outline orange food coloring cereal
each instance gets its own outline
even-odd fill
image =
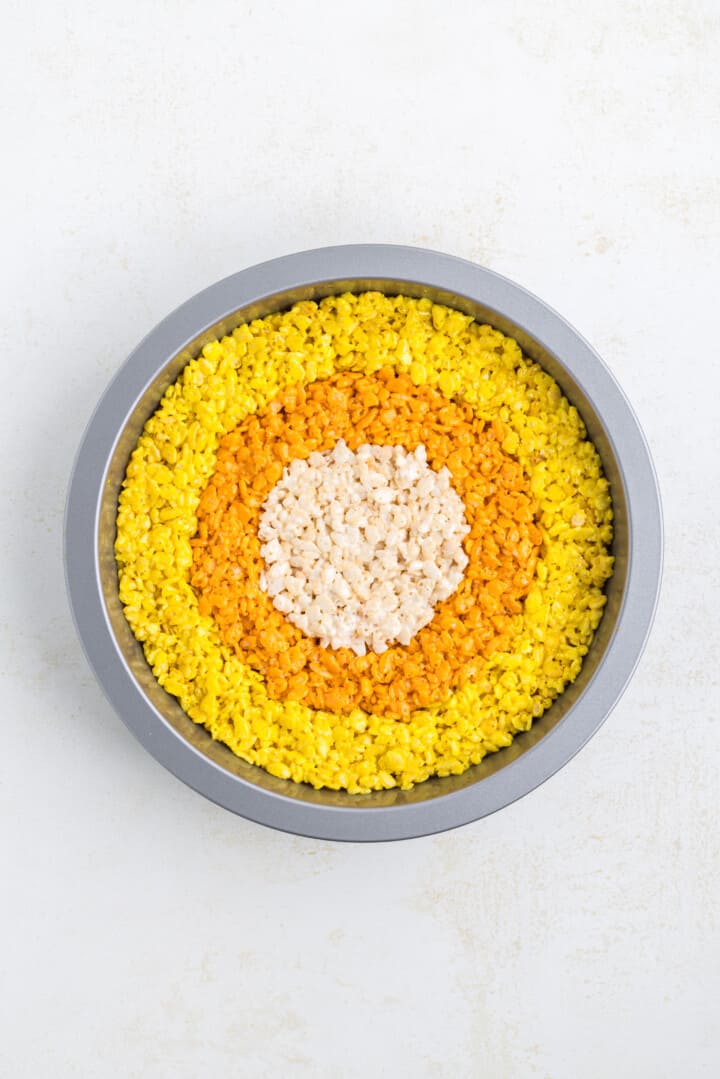
[[[342,373],[327,379],[284,389],[262,413],[249,416],[221,441],[215,472],[200,499],[191,583],[198,593],[200,612],[213,615],[222,637],[242,661],[263,674],[270,697],[298,701],[314,708],[345,714],[357,707],[389,717],[405,717],[415,710],[442,703],[458,686],[477,676],[489,655],[507,646],[512,616],[518,612],[531,584],[542,536],[534,521],[537,508],[522,467],[501,448],[508,431],[498,419],[484,424],[467,404],[452,402],[429,386],[416,386],[408,375],[386,367],[374,375]],[[433,620],[406,645],[394,645],[382,653],[357,656],[349,649],[323,648],[286,619],[259,585],[263,564],[257,530],[262,504],[290,460],[331,449],[341,437],[353,451],[364,443],[402,445],[410,451],[423,443],[431,468],[448,467],[456,490],[463,500],[470,530],[463,544],[470,563],[455,593],[437,606]]]

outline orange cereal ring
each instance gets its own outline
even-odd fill
[[[201,613],[213,615],[225,642],[232,647],[240,659],[263,675],[272,698],[298,700],[313,708],[345,713],[355,708],[390,716],[407,716],[411,711],[443,702],[457,686],[477,676],[486,658],[506,644],[511,622],[531,584],[541,538],[534,521],[536,506],[521,466],[501,449],[506,432],[501,422],[483,423],[467,404],[452,402],[431,387],[416,387],[408,376],[387,368],[374,375],[347,373],[282,391],[263,412],[248,417],[221,441],[215,472],[200,499],[191,582],[198,593]],[[352,650],[324,648],[287,620],[259,585],[264,565],[257,530],[262,504],[290,460],[331,449],[340,437],[354,450],[364,443],[401,445],[410,451],[424,443],[431,468],[447,466],[464,505],[470,530],[463,543],[469,562],[463,579],[453,595],[438,605],[433,618],[407,645],[392,645],[385,652],[358,657]]]

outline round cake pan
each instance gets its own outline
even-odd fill
[[[427,250],[387,245],[353,245],[318,249],[282,257],[232,275],[194,296],[151,331],[126,361],[102,397],[82,439],[70,485],[65,519],[65,565],[70,604],[86,655],[111,704],[149,752],[180,779],[215,802],[247,818],[289,832],[326,839],[364,841],[410,838],[457,827],[500,809],[538,786],[566,763],[598,729],[623,692],[637,664],[651,626],[659,590],[662,558],[662,520],[657,482],[646,442],[629,403],[599,356],[567,322],[537,298],[503,277],[463,260]],[[156,681],[124,617],[118,596],[118,576],[113,552],[118,495],[130,453],[168,385],[208,341],[230,332],[241,323],[284,309],[299,300],[368,289],[428,298],[461,310],[515,338],[526,354],[546,368],[578,409],[599,452],[611,487],[615,514],[614,573],[607,587],[607,607],[579,677],[528,731],[460,776],[429,779],[410,790],[350,795],[277,779],[238,758],[190,719]]]

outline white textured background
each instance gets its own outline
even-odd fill
[[[718,363],[720,212],[720,6],[716,0],[651,0],[468,2],[190,2],[30,3],[3,4],[1,212],[3,249],[2,596],[1,908],[0,1075],[5,1079],[84,1077],[464,1077],[490,1079],[690,1079],[720,1075],[718,884]],[[298,249],[349,240],[423,244],[477,260],[516,279],[555,306],[598,347],[632,399],[652,445],[663,489],[667,532],[666,576],[655,632],[632,686],[601,732],[563,772],[516,805],[455,833],[394,845],[334,845],[277,834],[234,817],[186,789],[143,752],[105,702],[79,651],[64,599],[60,516],[72,457],[95,400],[127,353],[156,321],[201,287],[246,265]]]

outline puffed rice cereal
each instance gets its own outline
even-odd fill
[[[359,794],[396,787],[406,789],[433,776],[458,775],[526,730],[578,674],[605,607],[604,586],[611,573],[612,506],[608,484],[580,416],[548,373],[523,354],[516,341],[456,310],[421,299],[367,292],[299,302],[290,309],[241,325],[226,337],[208,343],[168,388],[131,454],[118,508],[116,549],[121,603],[157,679],[188,715],[245,760],[282,779]],[[461,577],[449,596],[426,592],[413,613],[422,621],[432,598],[433,618],[410,635],[416,623],[374,614],[363,627],[322,634],[318,621],[291,622],[294,585],[271,589],[272,569],[296,539],[282,514],[284,476],[323,472],[332,454],[359,454],[362,446],[393,447],[389,459],[404,461],[424,445],[434,484],[447,468],[449,493],[461,502],[468,531],[462,535],[456,510],[444,514],[453,540],[448,550],[436,545],[423,579]],[[384,562],[376,556],[381,538],[371,531],[374,547],[357,553],[374,586],[382,587]],[[388,557],[386,567],[393,593],[403,576]]]
[[[460,584],[468,559],[461,545],[470,528],[446,466],[436,472],[428,466],[423,444],[411,452],[400,446],[361,445],[355,453],[339,438],[332,450],[292,460],[267,498],[261,512],[258,533],[266,569],[261,575],[261,586],[272,599],[273,605],[309,637],[318,638],[323,648],[350,648],[360,657],[369,649],[382,654],[390,642],[408,645],[417,632],[432,620],[436,604],[450,596]]]

